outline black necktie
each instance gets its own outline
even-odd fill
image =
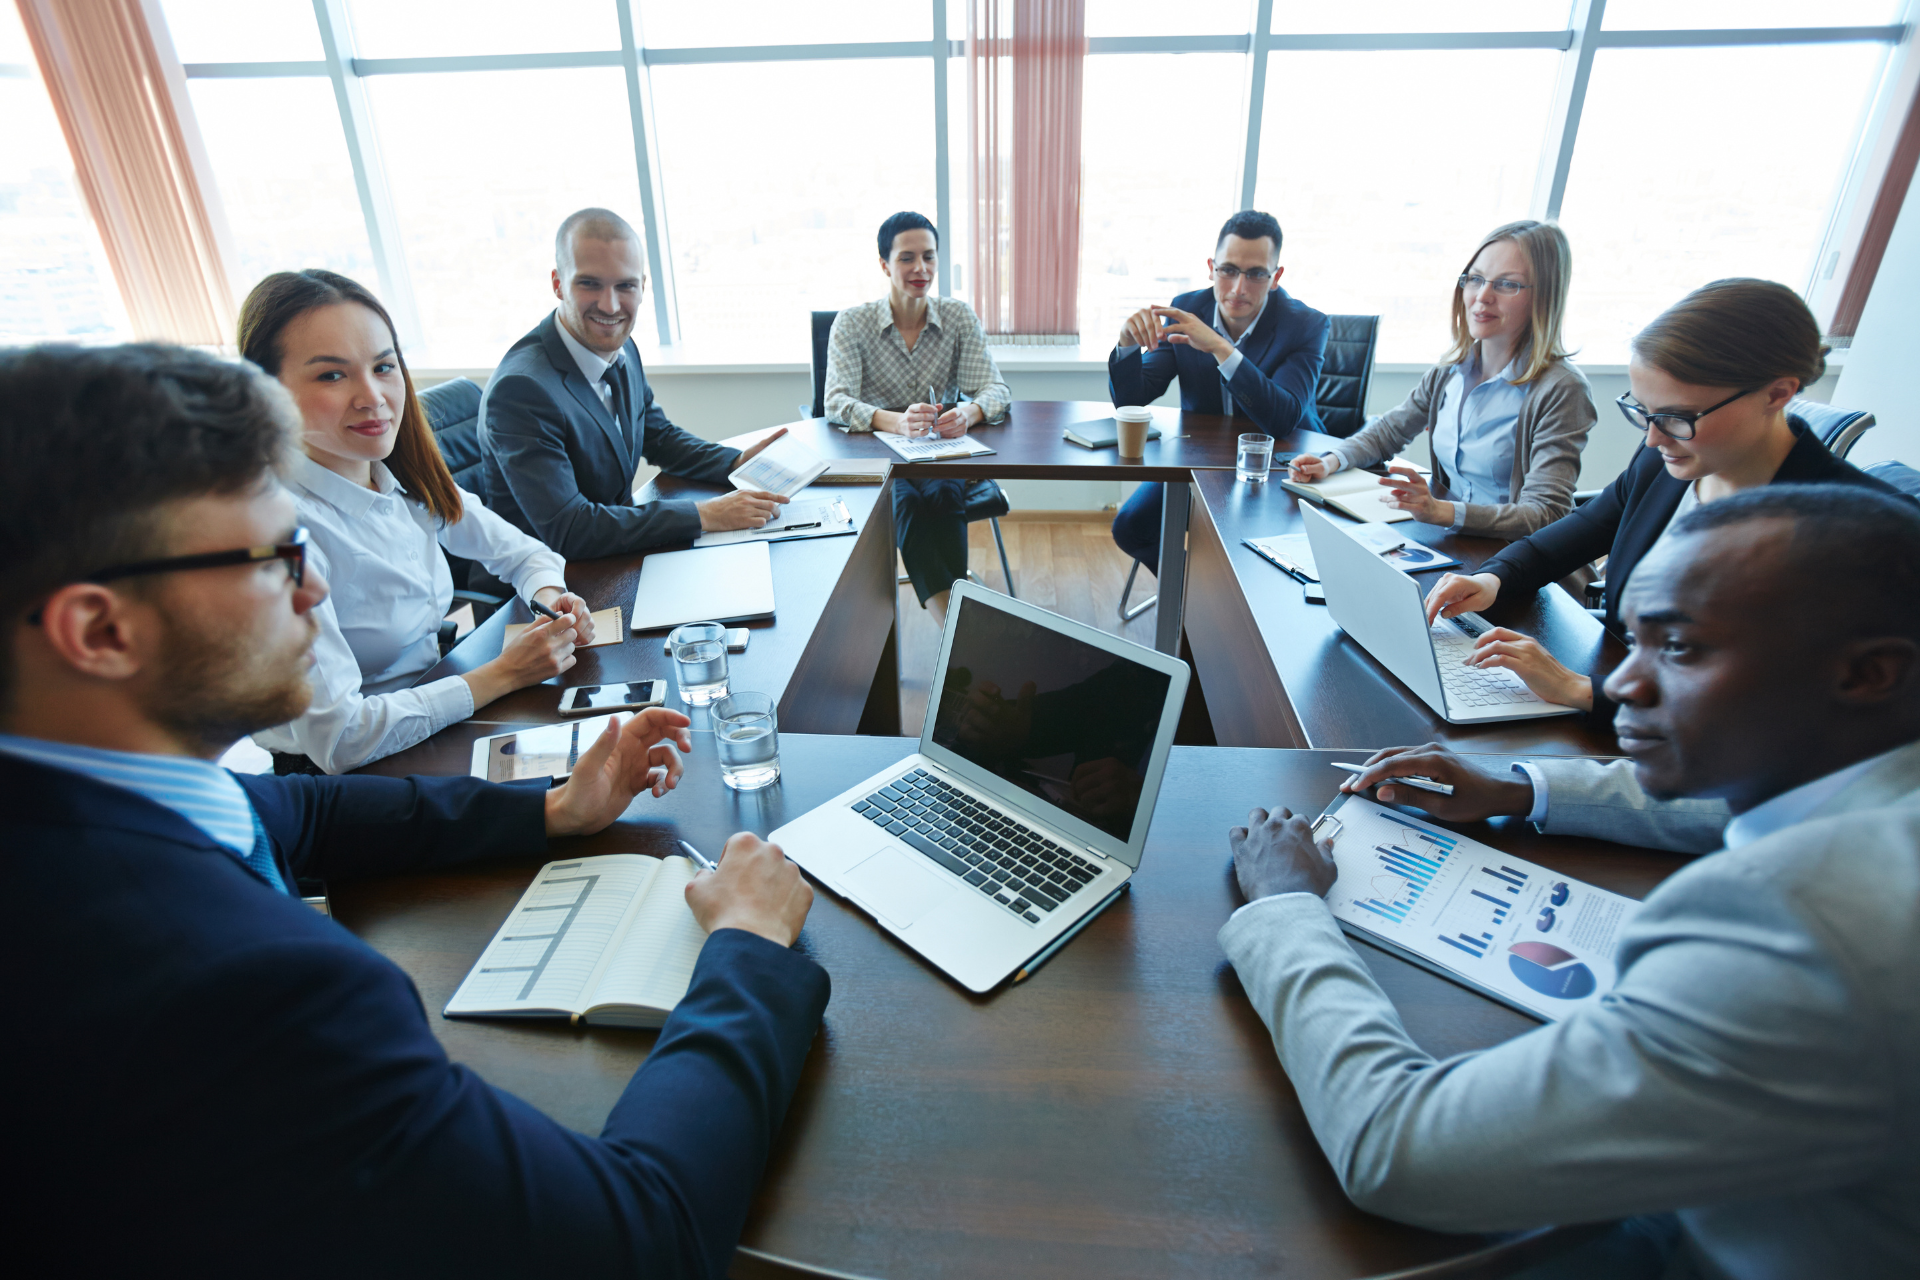
[[[631,409],[631,396],[624,363],[617,357],[603,376],[611,391],[612,412],[622,436],[632,452],[634,445],[635,426]]]

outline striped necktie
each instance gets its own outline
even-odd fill
[[[278,892],[284,895],[290,893],[277,867],[271,842],[257,813],[249,803],[255,839],[252,850],[241,859],[246,866]]]

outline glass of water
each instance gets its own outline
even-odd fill
[[[1273,451],[1273,438],[1267,434],[1251,433],[1239,435],[1236,468],[1236,480],[1246,483],[1263,483],[1267,480]]]
[[[688,705],[705,705],[725,696],[728,690],[728,666],[724,627],[717,623],[703,622],[682,625],[670,633],[669,642],[677,673],[680,697]]]
[[[757,790],[776,781],[781,777],[775,704],[771,695],[744,691],[720,698],[709,708],[724,785],[739,791]]]

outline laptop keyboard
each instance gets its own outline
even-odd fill
[[[1483,621],[1468,614],[1448,620],[1436,620],[1430,632],[1449,709],[1459,710],[1539,703],[1546,701],[1530,690],[1516,674],[1505,668],[1476,668],[1463,665],[1474,649],[1475,638],[1491,628]]]
[[[922,768],[885,786],[852,806],[853,810],[1025,920],[1037,923],[1100,874],[1096,864],[1014,821]]]

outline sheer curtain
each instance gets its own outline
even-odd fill
[[[135,337],[219,347],[232,344],[236,314],[223,251],[225,228],[190,112],[181,110],[183,76],[155,0],[17,0],[18,8],[74,163],[78,180],[124,298]]]
[[[1082,114],[1085,49],[1085,0],[969,0],[967,67],[969,79],[969,195],[973,211],[971,255],[974,304],[988,333],[1041,341],[1076,342],[1081,198]]]

